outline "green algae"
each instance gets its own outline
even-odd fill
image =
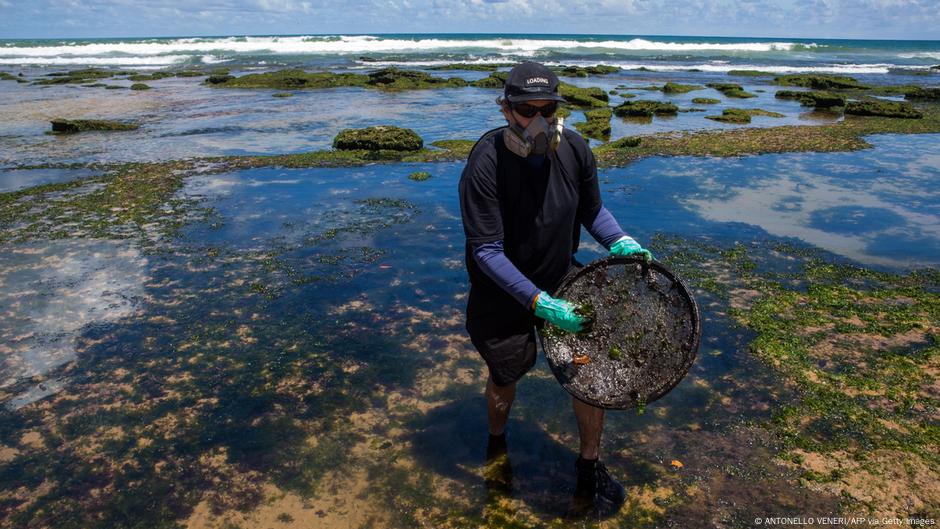
[[[139,124],[110,120],[104,120],[82,119],[77,120],[59,119],[51,119],[52,132],[56,133],[67,134],[89,131],[122,131],[135,130],[139,128]]]
[[[558,88],[558,92],[566,101],[571,107],[586,109],[607,107],[609,98],[608,94],[602,89],[598,87],[590,87],[582,88],[561,81]]]
[[[436,77],[424,72],[405,70],[389,67],[368,74],[320,72],[310,73],[299,69],[283,70],[265,73],[249,74],[237,77],[226,75],[209,77],[206,81],[207,85],[220,88],[237,88],[248,89],[269,88],[283,90],[312,89],[321,89],[341,87],[356,87],[380,89],[392,91],[422,89],[457,87],[467,86],[467,82],[459,78],[446,78]]]
[[[708,119],[721,122],[740,124],[750,123],[753,116],[759,116],[779,118],[784,117],[784,115],[776,112],[768,111],[761,109],[727,108],[723,110],[722,115],[716,116],[704,116]]]
[[[820,90],[843,89],[858,90],[870,88],[859,83],[856,79],[845,76],[828,75],[816,74],[812,75],[800,74],[789,74],[775,77],[773,83],[784,86],[799,86]]]
[[[865,135],[884,133],[915,134],[940,132],[940,109],[928,106],[919,109],[924,115],[923,119],[903,119],[867,116],[848,116],[841,122],[823,125],[791,125],[775,127],[745,128],[731,130],[666,133],[644,136],[640,148],[618,149],[616,140],[593,150],[600,166],[619,166],[647,156],[678,155],[729,156],[781,152],[832,152],[858,150],[871,147],[863,138]]]
[[[272,93],[272,97],[285,98],[292,97],[294,93],[290,92],[277,92],[273,94]]]
[[[143,83],[135,83],[130,86],[131,91],[132,90],[139,91],[145,90],[149,90],[152,88],[148,85]]]
[[[82,84],[97,80],[132,74],[132,72],[127,72],[97,69],[92,68],[88,69],[73,70],[65,72],[55,72],[48,74],[45,78],[34,81],[33,84],[42,85],[77,84]]]
[[[906,90],[904,95],[905,99],[916,101],[940,101],[940,87],[931,87],[933,88],[913,86]]]
[[[413,172],[408,175],[408,179],[415,181],[423,181],[428,180],[431,176],[430,172],[422,171],[416,171],[418,172]]]
[[[609,140],[611,131],[611,125],[610,121],[613,113],[610,108],[603,108],[601,109],[589,110],[584,113],[586,121],[577,123],[574,125],[577,130],[587,137],[605,141]]]
[[[492,72],[489,76],[470,82],[469,85],[474,87],[483,88],[495,88],[502,89],[508,76],[508,72]]]
[[[752,98],[757,96],[745,91],[741,85],[734,83],[707,83],[706,86],[719,91],[726,97],[733,98]]]
[[[154,81],[166,78],[173,77],[175,74],[168,72],[155,72],[151,74],[137,74],[128,76],[127,79],[131,81],[137,82],[150,81]]]
[[[648,117],[655,115],[675,115],[678,111],[678,107],[674,104],[667,102],[647,100],[639,100],[635,101],[626,101],[613,108],[613,113],[621,117],[633,116]]]
[[[820,90],[806,91],[778,90],[775,94],[775,98],[780,99],[794,99],[799,101],[802,106],[810,106],[818,108],[823,108],[844,107],[846,99],[842,95]]]
[[[587,77],[593,75],[605,75],[620,72],[620,67],[601,65],[597,65],[595,66],[574,66],[552,67],[551,70],[555,72],[557,75],[567,77]]]
[[[405,151],[417,151],[423,147],[423,140],[413,130],[394,126],[373,126],[361,129],[344,129],[338,133],[333,142],[333,148],[340,150],[368,150],[375,151],[382,150]]]
[[[692,103],[697,104],[717,104],[721,102],[719,99],[711,98],[698,97],[692,99]]]
[[[662,87],[662,91],[667,94],[680,94],[698,90],[704,89],[704,87],[699,85],[691,85],[668,82]]]
[[[899,102],[885,101],[865,100],[863,101],[850,101],[845,106],[845,113],[850,115],[887,117],[905,119],[922,119],[925,115],[913,107],[909,104]]]

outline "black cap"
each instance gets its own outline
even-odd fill
[[[535,62],[527,61],[517,65],[510,71],[504,87],[504,98],[511,103],[535,100],[552,100],[562,102],[566,101],[558,93],[559,80],[553,72],[543,65]]]

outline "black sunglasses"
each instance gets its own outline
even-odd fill
[[[533,118],[538,112],[544,117],[551,117],[557,110],[558,106],[558,102],[552,102],[549,104],[539,107],[525,103],[520,103],[512,104],[513,111],[526,118]]]

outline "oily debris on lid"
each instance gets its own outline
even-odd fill
[[[585,332],[572,334],[547,324],[540,335],[550,366],[561,384],[570,392],[581,400],[600,407],[622,409],[642,406],[664,395],[684,377],[693,363],[699,344],[699,325],[697,308],[687,288],[663,266],[655,262],[647,264],[638,259],[618,257],[600,260],[582,269],[559,289],[558,295],[575,304],[579,313],[592,316],[593,322]]]

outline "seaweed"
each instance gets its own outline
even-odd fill
[[[698,97],[692,99],[692,103],[697,104],[716,104],[720,103],[720,99],[710,98]]]
[[[704,89],[704,87],[699,85],[690,85],[668,82],[662,87],[662,91],[667,94],[680,94],[698,90]]]
[[[135,83],[130,86],[131,91],[132,90],[139,91],[145,90],[149,90],[152,88],[148,85],[143,83]]]
[[[856,79],[846,76],[815,74],[811,75],[803,74],[790,74],[775,77],[773,83],[785,86],[799,86],[821,90],[844,89],[860,90],[869,88],[868,86],[860,84]]]
[[[706,86],[717,90],[727,97],[732,98],[752,98],[757,96],[745,91],[741,85],[733,83],[707,83]]]
[[[82,132],[87,131],[122,131],[135,130],[139,128],[139,124],[109,120],[81,119],[77,120],[59,119],[51,119],[52,132],[65,134]]]
[[[605,141],[609,140],[611,129],[610,121],[612,116],[612,112],[610,108],[602,108],[600,109],[590,110],[585,112],[586,121],[577,123],[574,125],[577,130],[587,137]]]
[[[246,89],[269,88],[282,90],[315,89],[342,87],[361,87],[393,91],[467,86],[467,82],[459,78],[447,78],[435,77],[427,73],[390,67],[366,74],[350,73],[315,72],[311,73],[297,69],[281,70],[273,72],[249,74],[238,77],[227,75],[213,75],[206,79],[205,84],[220,88],[241,88]]]
[[[654,115],[673,115],[678,112],[678,108],[675,104],[659,101],[641,100],[635,101],[626,101],[613,108],[613,113],[620,117],[631,116],[640,116],[651,117]]]
[[[413,172],[408,175],[408,179],[415,181],[424,181],[430,178],[431,174],[425,171],[419,171],[417,172]]]
[[[818,108],[822,108],[845,107],[845,96],[826,91],[806,91],[778,90],[775,94],[775,98],[780,99],[796,99],[804,106],[812,106]]]
[[[404,151],[416,151],[421,149],[424,141],[413,130],[392,126],[373,126],[360,129],[344,129],[338,133],[333,142],[333,148],[340,150],[358,150],[377,151],[381,150]]]
[[[908,119],[922,119],[925,115],[913,107],[909,104],[898,102],[884,101],[867,100],[863,101],[851,101],[846,104],[845,109],[846,114],[862,116],[875,116]]]

